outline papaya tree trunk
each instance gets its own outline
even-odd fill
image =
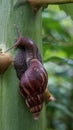
[[[24,101],[19,92],[19,81],[16,75],[14,68],[13,63],[12,64],[8,69],[3,75],[0,75],[0,130],[46,130],[46,124],[45,109],[45,104],[38,120],[36,122],[33,118],[32,115],[26,105]],[[30,5],[24,0],[23,4],[20,4],[23,2],[20,0],[1,0],[0,3],[0,45],[2,45],[2,49],[3,48],[7,49],[8,48],[14,44],[16,37],[17,39],[17,34],[15,29],[14,26],[15,23],[21,32],[23,36],[26,36],[30,38],[35,42],[37,43],[37,44],[41,51],[42,50],[41,41],[41,11],[35,12],[34,13]],[[15,50],[11,50],[10,52],[12,55],[13,58],[15,55]]]

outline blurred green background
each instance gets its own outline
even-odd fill
[[[73,22],[70,16],[65,13],[62,9],[60,9],[58,5],[50,5],[46,10],[45,8],[42,14],[42,19],[43,27],[42,31],[43,55],[43,59],[44,65],[48,73],[48,85],[49,89],[54,96],[56,100],[47,104],[46,103],[46,107],[47,113],[46,111],[47,119],[47,130],[73,130]]]

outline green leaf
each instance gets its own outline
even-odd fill
[[[73,20],[73,3],[69,4],[66,4],[60,5],[60,8],[65,11],[68,15],[70,15]]]
[[[66,64],[71,65],[69,66],[73,66],[73,60],[71,59],[67,59],[67,58],[52,56],[54,57],[50,57],[46,60],[43,62],[49,62],[49,61],[57,63]]]
[[[73,120],[73,113],[71,111],[70,112],[66,106],[58,103],[51,103],[47,106],[50,107],[48,106],[52,107],[56,107],[55,108],[60,110],[64,112],[63,113],[72,118]]]

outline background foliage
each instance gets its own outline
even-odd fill
[[[59,8],[59,6],[55,5],[51,5],[53,6],[50,6],[46,9],[43,11],[42,16],[43,27],[42,31],[43,49],[44,65],[48,73],[48,77],[49,77],[48,81],[48,85],[50,90],[56,99],[55,101],[50,103],[46,105],[47,113],[47,130],[73,130],[73,22],[70,16],[65,13],[62,9],[64,7],[65,10],[65,6],[61,7],[61,11]]]

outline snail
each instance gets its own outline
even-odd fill
[[[0,74],[3,74],[8,68],[12,61],[12,58],[10,54],[8,53],[3,53],[1,49],[0,54]]]
[[[48,76],[46,71],[42,64],[42,59],[39,51],[38,48],[34,42],[30,39],[26,37],[23,37],[19,31],[18,30],[17,28],[18,36],[18,37],[15,44],[10,48],[7,51],[13,48],[19,48],[19,50],[14,60],[14,67],[16,71],[17,77],[18,77],[20,81],[19,86],[20,92],[26,103],[26,104],[28,107],[31,113],[32,113],[35,120],[38,119],[43,106],[44,99],[46,94],[44,93],[48,92],[47,93],[48,100],[53,100],[52,96],[49,91],[47,92],[47,89]]]

